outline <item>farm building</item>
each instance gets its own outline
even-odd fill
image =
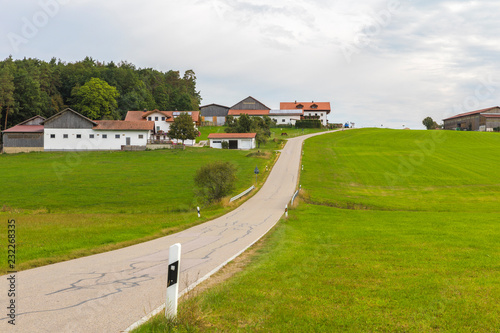
[[[84,116],[73,110],[68,108],[51,117],[44,121],[44,151],[79,151],[102,150],[122,150],[124,146],[137,147],[146,147],[148,139],[154,128],[154,122],[150,121],[143,122],[135,121],[108,120],[94,121]]]
[[[492,131],[496,128],[500,128],[500,106],[493,107],[460,114],[443,120],[444,122],[444,129],[449,130],[456,130],[483,131]]]
[[[294,109],[290,110],[270,110],[269,113],[269,117],[278,125],[295,125],[295,122],[302,119],[301,118],[304,112],[301,110]]]
[[[309,119],[316,120],[320,120],[323,126],[327,126],[328,124],[327,116],[331,111],[331,107],[329,102],[296,102],[280,102],[280,110],[301,110],[302,112],[301,120],[305,120]]]
[[[216,104],[211,104],[200,107],[200,112],[201,124],[208,126],[222,126],[225,124],[227,115],[230,108],[228,107]]]
[[[3,151],[6,153],[14,153],[38,151],[44,151],[44,136],[43,138],[44,130],[43,122],[46,118],[39,116],[35,116],[15,126],[3,131]]]
[[[160,143],[170,141],[167,134],[170,128],[170,125],[174,122],[175,118],[183,113],[187,113],[192,117],[194,125],[196,126],[200,124],[200,111],[160,111],[156,109],[152,111],[128,111],[124,121],[134,121],[143,122],[150,121],[154,122],[154,130],[150,142],[158,142]],[[193,140],[185,140],[185,145],[192,145],[196,142]]]
[[[210,142],[209,144],[211,148],[215,148],[222,149],[222,142],[224,141],[228,142],[229,149],[240,149],[244,150],[253,149],[256,147],[256,133],[211,133],[208,137]]]

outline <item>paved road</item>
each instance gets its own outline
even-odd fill
[[[7,324],[7,276],[1,276],[0,286],[0,332],[121,332],[165,302],[168,250],[171,244],[182,243],[181,283],[180,290],[184,289],[210,273],[255,242],[274,226],[284,213],[284,208],[296,189],[302,141],[309,136],[289,139],[266,182],[259,192],[238,208],[222,217],[173,235],[118,250],[42,267],[17,273],[16,326]]]

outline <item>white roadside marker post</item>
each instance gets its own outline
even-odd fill
[[[197,211],[199,219],[201,216],[200,212],[200,208],[201,207],[197,206]]]
[[[285,215],[288,219],[288,205],[286,205],[285,210]]]
[[[165,317],[172,319],[177,316],[179,281],[180,270],[181,248],[181,243],[176,243],[170,247],[169,252],[169,261],[167,279],[167,294],[165,308]]]

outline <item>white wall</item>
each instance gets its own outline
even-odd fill
[[[92,129],[58,129],[44,128],[44,151],[62,151],[66,150],[70,151],[101,150],[121,150],[121,145],[126,145],[126,138],[129,137],[131,145],[141,146],[145,146],[149,137],[149,131],[144,130],[142,131],[113,131],[109,130],[105,131],[102,130],[96,131]],[[64,134],[68,134],[68,138],[64,138]],[[92,133],[95,138],[89,138]],[[51,138],[51,135],[55,135],[55,138]],[[81,138],[77,138],[77,135],[81,135]],[[103,138],[103,135],[107,135],[107,138]],[[119,135],[119,138],[115,138],[115,135]],[[142,138],[138,137],[142,134]]]
[[[147,120],[152,119],[150,120],[155,122],[155,131],[157,132],[160,130],[164,131],[165,133],[168,132],[170,125],[170,123],[166,122],[166,116],[160,113],[153,113],[149,115],[148,115],[146,119]],[[157,118],[158,118],[158,120],[154,120]],[[162,118],[165,118],[163,121]]]
[[[270,117],[272,120],[276,120],[276,124],[277,126],[282,125],[295,125],[295,122],[299,120],[300,120],[300,115],[294,116],[290,116],[274,115],[270,115]]]
[[[304,111],[304,116],[314,116],[316,115],[320,116],[320,120],[323,126],[327,126],[327,113],[324,111]]]
[[[256,142],[254,138],[250,139],[230,139],[233,140],[238,140],[238,149],[247,150],[256,148]],[[222,149],[222,141],[226,141],[229,142],[229,140],[225,139],[210,139],[210,146],[211,148]]]

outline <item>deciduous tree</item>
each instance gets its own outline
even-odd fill
[[[186,139],[193,140],[198,136],[199,132],[195,127],[193,121],[192,116],[187,113],[183,112],[173,120],[175,121],[170,125],[170,128],[167,134],[171,139],[175,139],[182,140],[182,145]]]
[[[234,183],[236,179],[236,167],[230,162],[217,161],[217,162],[210,163],[203,166],[197,171],[194,180],[195,184],[198,188],[198,195],[205,199],[207,202],[218,201],[230,193],[234,186]]]
[[[73,105],[76,109],[76,111],[91,119],[102,119],[103,117],[111,115],[117,109],[117,100],[119,94],[116,88],[111,86],[106,82],[98,78],[93,78],[80,87],[75,87],[72,92],[73,100],[74,101]]]

